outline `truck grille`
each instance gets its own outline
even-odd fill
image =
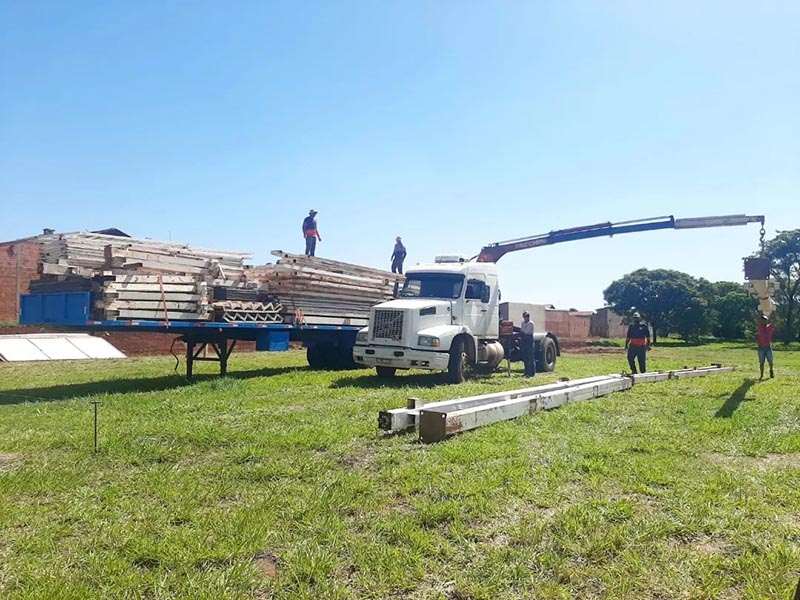
[[[372,327],[372,339],[384,339],[400,341],[402,337],[404,318],[404,311],[400,310],[382,309],[375,309]]]

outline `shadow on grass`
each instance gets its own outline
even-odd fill
[[[744,379],[742,383],[727,399],[723,405],[719,408],[715,414],[715,417],[722,418],[730,418],[734,412],[738,409],[741,402],[745,400],[746,395],[749,390],[758,380],[753,379]]]
[[[195,374],[191,380],[180,374],[148,378],[134,378],[112,379],[91,382],[41,387],[0,390],[0,405],[57,401],[101,394],[116,394],[154,392],[180,388],[211,380],[220,379],[220,374]],[[308,366],[297,367],[264,368],[252,370],[229,372],[226,377],[230,379],[246,379],[279,375],[291,372],[311,370]]]
[[[374,371],[368,371],[363,375],[342,377],[332,382],[330,388],[348,388],[353,387],[366,389],[385,388],[401,388],[410,387],[431,388],[440,386],[448,383],[445,374],[433,373],[429,373],[402,375],[390,377],[380,377],[376,375]]]

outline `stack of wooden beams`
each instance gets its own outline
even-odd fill
[[[101,293],[97,294],[94,306],[97,318],[104,320],[204,320],[208,318],[207,285],[191,276],[130,274],[132,275],[114,275],[103,283]]]
[[[109,270],[121,270],[179,275],[195,275],[205,277],[237,280],[244,277],[244,260],[253,257],[250,253],[223,251],[194,247],[187,244],[82,232],[47,236],[42,238],[42,273],[56,275],[76,274],[87,275],[92,271]]]
[[[283,308],[284,322],[293,323],[343,325],[367,325],[371,306],[392,299],[395,285],[402,284],[403,277],[386,271],[328,259],[292,254],[280,251],[272,251],[273,255],[279,258],[277,264],[254,267],[248,274],[267,286],[268,292],[279,298]]]

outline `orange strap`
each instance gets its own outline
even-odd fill
[[[164,319],[167,326],[169,326],[169,321],[167,307],[165,291],[162,275],[158,274],[157,278],[160,286],[161,299],[164,313]]]

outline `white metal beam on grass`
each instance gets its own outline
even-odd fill
[[[734,368],[714,365],[708,367],[697,367],[633,375],[608,375],[554,383],[540,386],[431,403],[424,406],[419,399],[412,399],[407,408],[382,411],[379,415],[379,428],[389,431],[400,431],[417,426],[421,440],[427,442],[438,441],[455,434],[499,421],[511,419],[539,410],[549,410],[567,403],[590,399],[629,389],[637,384],[695,377],[732,372]]]
[[[419,402],[406,408],[394,409],[381,411],[379,415],[379,429],[390,432],[397,432],[412,428],[416,425],[420,409],[428,410],[450,408],[455,411],[475,406],[513,399],[554,390],[560,390],[569,387],[604,380],[610,376],[594,376],[573,380],[562,381],[543,385],[456,399],[423,404]]]

